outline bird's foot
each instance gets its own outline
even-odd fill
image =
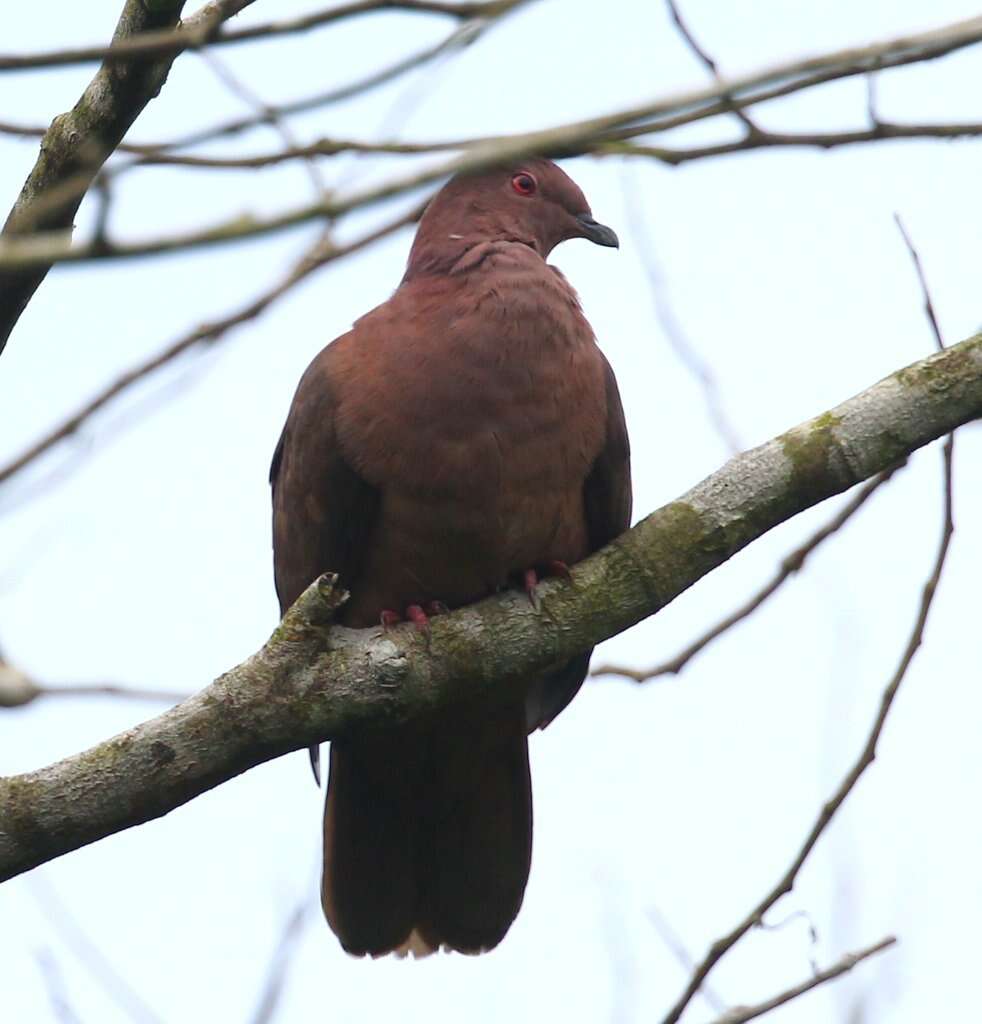
[[[413,604],[406,607],[402,616],[396,611],[387,609],[382,611],[380,618],[381,626],[386,630],[404,621],[412,623],[418,631],[428,635],[430,631],[430,619],[435,616],[448,613],[450,608],[443,602],[438,600],[432,600],[423,605]]]
[[[430,631],[430,626],[429,617],[421,605],[414,604],[407,607],[405,613],[406,620],[413,624],[417,631],[428,635]]]
[[[550,560],[543,563],[538,567],[525,570],[523,574],[523,587],[533,608],[537,611],[540,609],[540,603],[536,588],[541,580],[550,577],[561,577],[571,583],[571,574],[569,566],[561,560]]]

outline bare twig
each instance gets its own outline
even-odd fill
[[[605,141],[606,136],[600,136],[596,142],[584,144],[583,152],[596,156],[627,156],[651,158],[673,166],[697,160],[772,148],[810,148],[827,149],[872,142],[925,139],[948,140],[982,136],[982,122],[960,122],[945,124],[881,124],[873,129],[825,133],[819,132],[776,133],[761,131],[754,137],[684,149],[632,143],[621,139]],[[385,140],[375,142],[331,137],[322,137],[312,142],[291,148],[243,154],[239,156],[187,155],[142,146],[136,151],[145,155],[115,170],[116,175],[140,166],[159,165],[196,169],[251,170],[269,167],[296,160],[350,153],[378,155],[414,155],[463,150],[495,141],[493,137],[439,141],[407,141]],[[655,130],[646,125],[644,134]]]
[[[919,255],[898,213],[894,212],[894,219],[913,262],[920,286],[922,291],[924,311],[931,328],[936,347],[940,351],[945,347],[941,330],[935,311],[930,291]]]
[[[335,246],[328,240],[319,242],[281,279],[247,304],[217,321],[202,325],[182,336],[148,359],[134,365],[97,393],[55,427],[0,469],[0,484],[4,483],[60,442],[73,436],[94,415],[138,382],[199,344],[219,341],[232,329],[257,317],[314,271],[327,264],[368,246],[418,219],[422,206],[417,207],[344,245]]]
[[[105,991],[133,1020],[146,1022],[150,1024],[162,1024],[162,1020],[128,982],[124,976],[91,939],[52,886],[42,874],[35,874],[30,880],[31,890],[40,908],[58,934],[72,950],[80,962]]]
[[[27,125],[19,123],[0,121],[0,134],[19,136],[25,138],[41,138],[47,130],[47,126],[41,125]]]
[[[376,143],[326,137],[322,137],[310,143],[287,149],[229,157],[175,154],[167,152],[159,153],[150,153],[126,165],[126,169],[142,166],[158,165],[207,169],[260,169],[299,159],[330,156],[348,153],[379,155],[415,155],[451,151],[467,147],[455,142],[442,143],[385,141]]]
[[[624,197],[628,210],[628,219],[647,280],[656,317],[676,357],[695,379],[701,391],[710,420],[730,453],[734,454],[742,449],[743,445],[725,410],[718,382],[709,365],[691,343],[675,314],[667,294],[662,273],[645,224],[645,216],[635,188],[630,187],[626,174],[622,179]]]
[[[269,112],[280,118],[308,112],[364,94],[430,62],[442,55],[459,47],[467,47],[481,36],[485,30],[498,22],[507,10],[491,18],[469,20],[458,26],[437,44],[422,49],[349,83],[284,103],[270,106]],[[139,144],[124,142],[117,147],[119,151],[148,157],[147,163],[185,163],[177,156],[166,157],[171,151],[199,145],[205,142],[237,135],[266,123],[267,116],[254,115],[219,123],[164,142]],[[46,126],[0,121],[0,133],[27,138],[41,138],[47,130]],[[427,152],[436,147],[423,144],[406,152]],[[362,146],[364,151],[371,151],[366,144],[352,143],[351,148]],[[275,161],[267,158],[254,166],[262,166]],[[306,155],[299,152],[284,159],[292,159]]]
[[[653,905],[649,905],[646,911],[646,915],[666,946],[672,953],[685,970],[690,972],[695,969],[696,963],[685,944],[664,915]],[[700,993],[715,1012],[722,1013],[725,1008],[725,1002],[707,983],[700,988]]]
[[[271,111],[281,118],[312,111],[365,94],[435,60],[439,57],[458,48],[467,47],[514,8],[510,7],[497,12],[495,16],[465,21],[434,45],[424,48],[346,84],[270,107]],[[130,151],[159,157],[156,162],[166,162],[163,158],[166,152],[196,146],[205,142],[240,134],[263,123],[259,118],[252,116],[222,122],[158,144],[147,144],[130,147]],[[516,7],[529,0],[516,0]]]
[[[185,50],[273,38],[284,35],[303,33],[349,18],[384,11],[402,11],[447,15],[461,20],[493,16],[523,0],[489,0],[485,2],[453,2],[449,0],[356,0],[305,15],[219,32],[214,24],[184,24],[177,30],[142,31],[138,38],[116,40],[109,46],[78,47],[28,55],[0,55],[0,71],[12,71],[109,60],[115,62],[138,57],[168,57],[172,59]],[[240,2],[240,9],[253,1]]]
[[[497,21],[498,17],[465,21],[435,45],[424,48],[349,83],[284,103],[269,106],[267,112],[222,122],[164,142],[141,144],[123,142],[116,147],[118,151],[149,157],[148,163],[186,163],[178,157],[167,158],[167,152],[199,145],[205,142],[237,135],[267,123],[270,115],[281,118],[314,110],[364,94],[428,63],[455,47],[466,47],[482,35],[485,29]],[[0,134],[31,138],[42,138],[47,130],[47,126],[0,121]],[[413,152],[429,151],[431,146],[414,147]],[[292,159],[309,155],[298,152],[283,159]],[[267,158],[266,163],[275,162]]]
[[[104,247],[97,253],[90,244],[68,245],[60,235],[0,240],[0,267],[21,268],[59,261],[76,262],[100,258],[126,258],[214,244],[272,233],[318,218],[333,218],[421,187],[458,172],[474,172],[496,164],[534,155],[566,156],[596,150],[601,142],[609,143],[615,130],[629,126],[634,135],[643,130],[637,122],[665,115],[692,115],[693,109],[715,104],[718,109],[727,110],[720,97],[735,96],[742,104],[756,101],[743,95],[779,83],[784,94],[818,83],[862,74],[871,63],[892,67],[936,58],[982,41],[982,16],[927,32],[777,65],[712,87],[698,89],[594,118],[497,140],[474,148],[448,162],[333,199],[289,209],[271,217],[243,216],[203,230]]]
[[[144,688],[132,687],[111,683],[89,683],[50,685],[40,683],[8,662],[0,654],[0,709],[21,707],[41,697],[76,696],[89,696],[96,695],[175,703],[184,700],[190,695],[186,692],[162,691]]]
[[[57,960],[49,948],[45,947],[38,950],[35,955],[42,976],[53,1014],[60,1024],[81,1024],[80,1019],[74,1010],[68,997],[66,986]]]
[[[637,144],[619,140],[598,142],[592,151],[596,155],[630,156],[652,158],[670,166],[677,166],[699,160],[775,148],[813,148],[826,150],[873,142],[925,139],[950,140],[982,136],[982,122],[939,124],[897,124],[882,122],[875,127],[837,132],[775,132],[760,130],[752,137],[685,148],[677,148]]]
[[[291,966],[294,951],[309,920],[311,905],[309,897],[305,896],[295,906],[285,921],[277,946],[270,961],[261,995],[250,1024],[271,1024],[278,1010],[286,979]]]
[[[200,51],[200,55],[206,64],[231,93],[256,112],[256,123],[270,126],[279,137],[284,148],[295,150],[299,147],[297,140],[284,119],[274,107],[268,104],[249,86],[230,70],[218,55],[205,48]],[[316,162],[311,155],[303,158],[315,197],[319,196],[327,191]]]
[[[699,44],[684,21],[675,0],[666,0],[671,17],[679,32],[691,50],[710,72],[717,81],[723,80],[716,62]],[[743,123],[749,136],[757,134],[759,130],[749,114],[739,105],[735,102],[732,96],[727,95],[721,98],[727,104],[730,111]]]
[[[412,154],[457,150],[469,145],[471,140],[458,143],[363,143],[355,141],[323,139],[308,145],[289,144],[278,151],[237,158],[179,155],[171,150],[197,145],[202,142],[235,134],[265,124],[279,124],[281,135],[288,130],[285,118],[361,94],[441,56],[470,45],[498,21],[486,18],[464,22],[439,43],[368,76],[341,87],[280,105],[267,105],[237,80],[228,82],[239,96],[258,108],[258,112],[250,116],[221,123],[163,143],[148,145],[123,142],[116,147],[117,151],[135,155],[138,159],[117,162],[104,168],[100,177],[108,183],[144,165],[160,165],[196,168],[255,169],[297,160],[313,161],[313,157],[338,155],[346,152]],[[86,168],[45,190],[34,204],[32,212],[35,223],[43,224],[48,214],[84,194],[91,184],[91,171]],[[46,129],[0,122],[0,131],[28,137],[43,136]],[[206,49],[203,54],[225,78],[232,78],[224,65],[216,65],[215,55]],[[515,0],[515,5],[502,13],[506,14],[528,0]],[[318,192],[324,190],[317,179]]]
[[[869,947],[846,955],[828,967],[816,973],[806,980],[760,1003],[754,1005],[734,1008],[717,1019],[713,1024],[744,1024],[796,999],[802,995],[850,971],[861,962],[893,946],[897,941],[895,937],[890,936]]]
[[[641,683],[662,675],[680,673],[690,660],[716,639],[735,625],[750,616],[792,576],[800,571],[809,555],[824,541],[843,527],[848,521],[865,503],[900,467],[896,466],[877,476],[857,490],[856,495],[833,517],[802,544],[787,555],[782,560],[774,577],[745,603],[695,640],[671,659],[648,669],[636,669],[623,665],[602,664],[592,669],[591,676],[616,675]]]
[[[871,72],[866,75],[864,80],[866,89],[866,110],[867,118],[871,127],[875,128],[882,123],[878,113],[877,102],[877,79],[875,73]]]

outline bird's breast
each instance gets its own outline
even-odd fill
[[[375,368],[347,390],[337,416],[339,439],[358,438],[351,448],[358,472],[380,490],[382,503],[361,598],[367,619],[376,613],[375,605],[397,608],[417,600],[441,599],[451,606],[469,601],[507,583],[509,574],[551,559],[574,563],[587,553],[582,486],[604,442],[606,407],[603,361],[573,291],[558,274],[547,268],[532,283],[513,269],[468,282],[468,287],[444,288],[436,304],[424,295],[416,311],[410,302],[400,334],[372,331],[380,350],[375,359],[359,359],[356,372]],[[371,576],[389,581],[389,594],[372,593]],[[410,328],[418,318],[427,324],[425,331]]]

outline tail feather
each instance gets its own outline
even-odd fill
[[[442,947],[477,954],[500,943],[521,906],[530,867],[532,808],[524,707],[519,705],[491,715],[457,713],[422,732],[402,733],[332,747],[325,819],[325,857],[322,900],[327,920],[348,953],[378,956],[389,952],[422,956]]]
[[[413,873],[415,827],[412,818],[412,788],[413,764],[404,762],[397,768],[389,756],[403,754],[402,744],[375,740],[331,746],[328,789],[324,819],[324,862],[321,897],[326,919],[346,951],[354,955],[382,955],[401,945],[412,929],[416,906],[415,879]]]

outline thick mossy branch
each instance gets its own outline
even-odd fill
[[[893,465],[899,459],[982,414],[982,334],[894,374],[831,411],[733,459],[682,497],[657,511],[573,571],[572,583],[554,580],[542,585],[540,611],[522,595],[502,595],[434,620],[429,639],[410,628],[355,631],[330,625],[335,611],[345,597],[329,574],[309,586],[257,654],[178,707],[86,751],[38,771],[0,780],[0,879],[12,876],[109,834],[161,815],[255,765],[309,744],[425,716],[459,699],[491,699],[551,663],[566,659],[652,614],[756,538],[805,509]]]

